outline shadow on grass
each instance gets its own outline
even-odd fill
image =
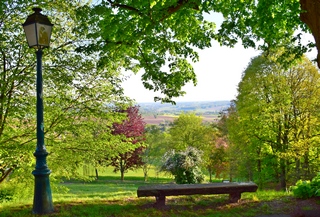
[[[229,204],[227,196],[220,195],[215,196],[192,196],[168,197],[166,206],[160,209],[156,209],[153,205],[156,199],[152,198],[137,198],[131,197],[118,200],[104,200],[100,199],[88,201],[58,202],[54,203],[55,212],[49,215],[43,215],[50,217],[63,216],[61,217],[74,216],[117,217],[142,217],[146,216],[153,217],[170,216],[188,217],[209,216],[232,217],[242,216],[253,217],[261,213],[259,202],[254,202],[250,200],[244,200],[238,203]],[[22,216],[29,217],[34,216],[31,212],[32,208],[30,204],[29,206],[14,207],[1,213],[0,217],[18,217]]]
[[[134,217],[138,216],[141,217],[182,216],[190,217],[207,216],[221,216],[226,217],[243,216],[238,214],[242,213],[250,207],[249,202],[243,203],[232,207],[228,207],[228,202],[224,199],[214,199],[202,198],[201,203],[199,203],[200,199],[197,198],[191,197],[182,197],[168,198],[168,204],[164,208],[158,209],[153,207],[154,200],[146,198],[139,199],[133,198],[129,198],[122,200],[100,200],[88,202],[84,201],[72,202],[58,202],[54,204],[55,212],[51,214],[42,216],[53,217],[59,216],[63,217],[76,216],[115,217]],[[32,208],[29,204],[29,206],[16,207],[1,213],[0,217],[18,217],[22,216],[27,217],[35,217],[31,212]],[[254,214],[250,215],[244,215],[247,216],[254,216]]]

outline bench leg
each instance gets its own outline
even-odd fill
[[[229,201],[232,203],[237,203],[241,198],[241,193],[236,192],[234,193],[230,193],[229,196]]]
[[[165,206],[165,196],[160,195],[162,196],[158,196],[154,197],[156,198],[156,201],[155,206],[157,207],[161,207]]]

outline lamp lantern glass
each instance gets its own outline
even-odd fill
[[[38,8],[33,8],[34,13],[28,16],[28,17],[23,25],[29,47],[32,48],[41,49],[49,47],[52,29],[53,24],[50,21],[47,16],[44,15],[40,13],[42,9]]]

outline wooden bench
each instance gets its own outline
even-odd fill
[[[255,192],[258,187],[255,183],[211,183],[209,184],[172,184],[154,185],[150,185],[142,186],[138,187],[137,193],[138,197],[142,197],[155,196],[156,200],[155,206],[160,207],[165,206],[165,197],[168,196],[189,195],[193,195],[197,194],[201,195],[218,194],[229,194],[229,200],[232,204],[238,202],[241,198],[241,193],[246,192]]]

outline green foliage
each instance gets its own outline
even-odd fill
[[[320,102],[318,98],[319,90],[317,87],[320,83],[320,77],[317,69],[308,59],[304,57],[289,68],[285,67],[278,62],[278,59],[286,49],[278,49],[278,50],[253,58],[248,68],[244,71],[243,76],[238,88],[239,93],[235,102],[235,109],[229,122],[229,137],[233,144],[234,154],[240,154],[234,158],[238,162],[234,164],[238,169],[242,168],[247,173],[251,180],[258,177],[259,183],[263,184],[263,180],[274,180],[276,177],[281,184],[281,188],[285,189],[287,181],[295,181],[304,177],[308,178],[312,177],[317,168],[312,165],[318,164],[317,158],[318,150],[319,108]]]
[[[162,171],[170,172],[175,178],[177,184],[195,183],[199,183],[203,181],[204,177],[199,167],[201,163],[202,152],[192,147],[188,147],[185,151],[176,152],[172,150],[173,151],[167,152],[164,156],[164,162],[161,168]]]
[[[279,1],[260,0],[258,1],[245,1],[241,0],[227,1],[219,0],[208,4],[217,12],[221,12],[225,18],[215,38],[223,45],[233,46],[241,40],[244,47],[253,47],[267,52],[282,45],[287,48],[287,52],[282,53],[279,58],[279,62],[286,63],[292,62],[293,59],[285,59],[292,54],[296,57],[301,57],[306,51],[314,46],[314,43],[309,42],[305,43],[301,39],[302,33],[297,34],[295,30],[299,29],[306,33],[309,32],[308,27],[300,20],[301,6],[299,0]]]
[[[0,203],[8,201],[11,201],[13,198],[13,192],[10,191],[6,189],[0,189]]]
[[[320,172],[318,175],[314,177],[311,181],[298,180],[296,184],[294,184],[296,185],[291,187],[294,195],[295,197],[305,199],[313,197],[320,196]]]
[[[313,190],[313,195],[316,196],[320,196],[320,173],[318,173],[318,175],[312,179],[311,184],[311,186]]]
[[[143,68],[142,82],[146,89],[162,92],[155,99],[164,102],[173,102],[172,98],[186,94],[181,88],[188,82],[196,83],[196,76],[190,62],[197,62],[199,57],[196,48],[203,49],[211,46],[211,40],[216,39],[220,44],[232,47],[241,40],[244,47],[254,47],[267,52],[280,46],[286,47],[288,52],[283,52],[279,61],[291,63],[293,59],[284,58],[291,55],[300,57],[309,49],[314,47],[314,43],[304,43],[302,39],[302,33],[296,33],[297,28],[306,34],[310,31],[300,18],[301,8],[298,0],[282,1],[271,1],[267,0],[251,1],[236,0],[232,1],[201,1],[195,0],[181,1],[175,0],[153,1],[149,2],[144,0],[120,0],[116,1],[102,1],[92,5],[88,4],[76,10],[81,23],[76,29],[84,34],[89,34],[90,42],[82,44],[77,50],[88,54],[99,52],[100,57],[99,66],[117,70],[122,68],[136,72]],[[222,13],[224,19],[219,30],[215,32],[215,23],[206,20],[204,15],[212,12]],[[164,66],[169,66],[166,71]]]
[[[204,19],[203,12],[200,8],[201,1],[174,1],[170,0],[149,2],[144,0],[122,0],[114,2],[111,1],[103,1],[93,6],[88,6],[81,7],[77,10],[79,18],[83,24],[78,27],[79,31],[86,33],[89,32],[91,41],[78,49],[78,51],[88,53],[99,52],[100,57],[99,66],[120,70],[122,68],[136,72],[141,69],[145,69],[141,79],[143,84],[146,89],[162,92],[160,96],[155,97],[155,100],[160,100],[163,102],[173,102],[171,98],[180,96],[186,93],[181,89],[187,82],[197,83],[193,67],[190,63],[198,61],[199,56],[194,48],[198,48],[202,49],[211,46],[211,41],[214,35],[215,24]],[[168,70],[164,70],[164,66],[168,66]]]
[[[303,199],[312,198],[310,197],[320,196],[320,174],[319,174],[310,181],[298,180],[294,187],[293,185],[291,188],[295,197]]]
[[[74,52],[76,48],[87,39],[87,34],[79,34],[74,27],[80,24],[75,15],[75,9],[81,5],[78,1],[34,1],[34,5],[30,5],[30,1],[16,0],[6,0],[0,2],[0,39],[0,127],[0,186],[7,182],[6,176],[10,175],[11,184],[17,180],[26,184],[30,189],[33,185],[28,179],[33,179],[31,171],[35,164],[33,153],[36,145],[36,115],[35,78],[36,71],[35,67],[36,59],[33,48],[29,50],[21,24],[25,21],[26,17],[32,13],[31,7],[38,4],[42,7],[43,13],[49,17],[50,21],[54,24],[50,48],[45,50],[43,56],[43,89],[44,109],[45,143],[49,154],[47,159],[48,165],[52,172],[50,179],[55,181],[62,177],[70,178],[79,177],[75,170],[85,161],[94,162],[103,155],[110,154],[112,145],[122,139],[111,134],[110,126],[115,122],[120,121],[123,117],[114,111],[114,107],[125,107],[131,102],[123,95],[123,91],[120,86],[121,78],[120,73],[112,69],[102,69],[98,67],[99,56],[94,53],[86,55]]]
[[[312,189],[310,181],[307,181],[299,180],[293,188],[292,186],[292,190],[295,197],[303,199],[309,198],[313,196],[313,189]]]
[[[200,150],[206,151],[210,148],[210,144],[213,140],[213,131],[212,127],[203,123],[203,118],[193,113],[181,113],[178,118],[174,120],[168,132],[170,136],[170,147],[176,150],[184,150],[190,146],[196,148]]]
[[[167,134],[164,132],[162,132],[160,127],[156,125],[147,125],[145,131],[146,129],[146,137],[145,144],[146,146],[144,151],[141,157],[144,164],[143,168],[145,176],[145,180],[147,180],[148,176],[148,171],[153,167],[161,167],[161,159],[164,154],[166,151],[166,147],[168,147],[167,142],[168,144]]]

